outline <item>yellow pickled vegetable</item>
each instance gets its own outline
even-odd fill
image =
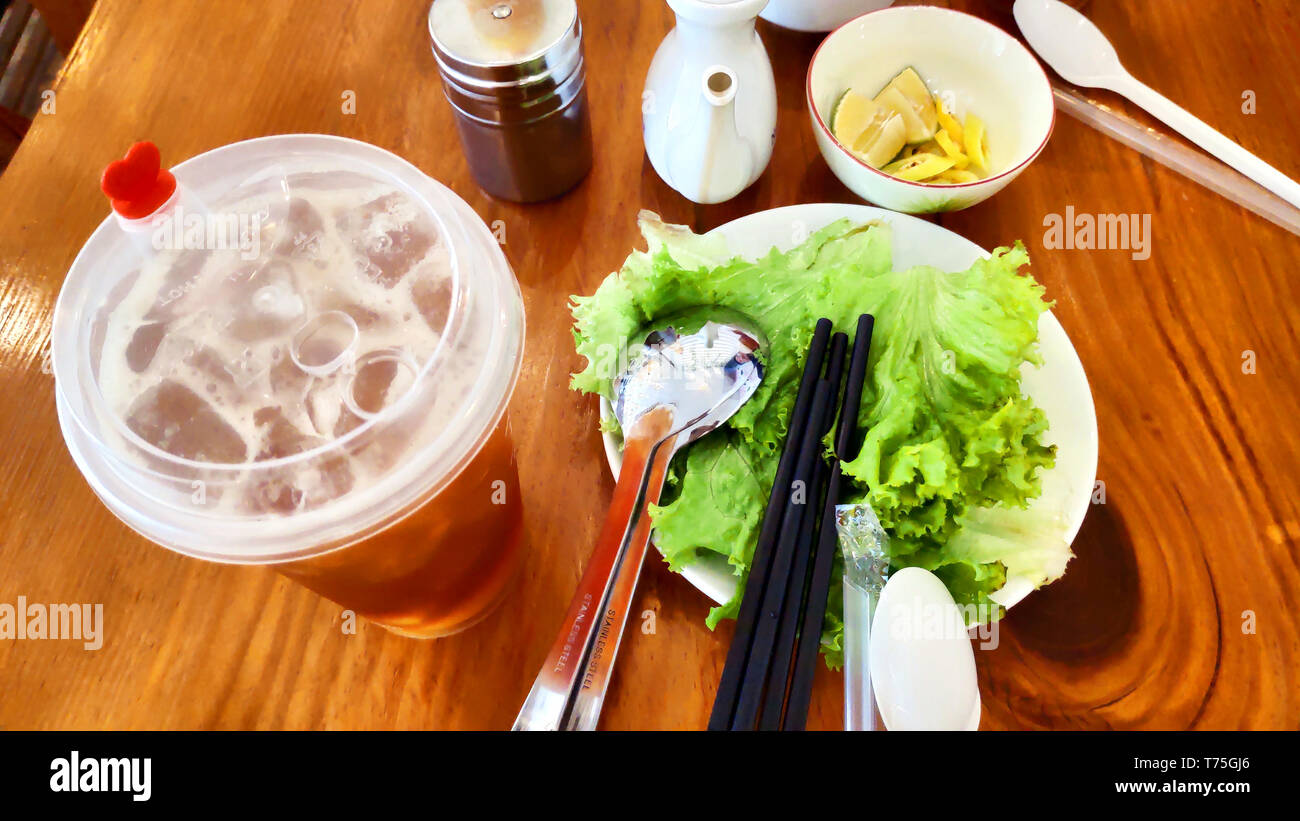
[[[916,182],[923,182],[951,168],[955,162],[949,157],[943,157],[929,153],[919,153],[914,156],[902,159],[885,166],[882,170],[886,173],[904,180]]]
[[[961,184],[980,181],[978,175],[968,170],[962,170],[955,167],[939,174],[932,182],[941,184],[945,183],[952,184]]]
[[[987,173],[989,164],[984,124],[981,119],[973,114],[968,114],[964,126],[964,142],[966,153],[972,164],[982,171]]]
[[[968,166],[970,161],[953,139],[944,129],[935,134],[935,141],[945,155],[955,160],[954,168],[959,169],[964,169]]]
[[[984,179],[990,172],[990,160],[985,123],[977,116],[969,113],[962,122],[939,96],[932,94],[919,74],[911,67],[897,74],[873,100],[851,89],[837,101],[831,120],[831,131],[846,148],[872,167],[903,180],[938,185],[964,184]]]
[[[964,144],[964,134],[962,126],[956,118],[945,109],[943,102],[941,98],[936,97],[936,105],[937,121],[940,127],[949,134],[952,140],[959,144]]]

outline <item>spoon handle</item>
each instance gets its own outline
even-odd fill
[[[1110,84],[1111,89],[1126,97],[1203,149],[1293,205],[1300,207],[1300,184],[1236,143],[1172,101],[1130,75]]]
[[[592,730],[596,729],[616,657],[626,625],[642,568],[648,549],[652,526],[648,505],[657,503],[666,478],[668,465],[677,447],[671,438],[660,443],[653,451],[643,503],[635,513],[628,540],[608,586],[608,594],[603,606],[598,637],[589,658],[565,726],[566,730]]]
[[[513,730],[558,730],[567,728],[575,697],[583,685],[583,672],[591,658],[608,668],[618,644],[611,649],[600,640],[606,633],[604,612],[620,567],[624,561],[640,520],[645,520],[648,534],[648,517],[635,515],[643,508],[647,490],[652,482],[652,458],[660,441],[670,432],[673,414],[667,407],[646,412],[626,435],[623,463],[611,503],[594,551],[567,612],[556,640],[513,726]],[[663,473],[660,469],[654,497],[656,501],[663,482]],[[591,722],[593,727],[600,708],[597,702]]]

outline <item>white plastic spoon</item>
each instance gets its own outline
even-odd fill
[[[1295,206],[1300,207],[1300,185],[1170,100],[1133,77],[1122,65],[1113,46],[1101,31],[1086,17],[1060,0],[1016,0],[1012,11],[1018,26],[1037,54],[1070,83],[1080,86],[1105,88],[1126,97],[1208,152]]]
[[[917,567],[906,567],[894,572],[882,589],[871,624],[869,654],[871,682],[883,724],[889,730],[977,730],[981,719],[981,703],[974,654],[963,615],[945,586],[933,573]]]

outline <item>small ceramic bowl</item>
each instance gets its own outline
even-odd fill
[[[894,0],[771,0],[759,16],[768,21],[784,28],[806,32],[829,32],[861,14],[883,8],[892,4]]]
[[[1055,110],[1051,85],[1040,64],[1022,44],[995,26],[968,14],[936,7],[902,5],[860,15],[828,35],[814,55],[807,74],[806,95],[818,147],[835,175],[856,194],[879,206],[906,213],[932,213],[964,209],[985,200],[1005,187],[1041,153],[1053,129]],[[834,103],[850,87],[872,96],[909,65],[917,71],[931,89],[961,118],[972,112],[985,122],[992,173],[984,180],[956,185],[933,185],[900,180],[867,165],[837,141],[828,128]]]

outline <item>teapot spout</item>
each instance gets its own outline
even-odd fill
[[[682,128],[683,140],[671,149],[670,166],[673,186],[686,197],[700,204],[719,203],[733,198],[751,183],[754,161],[751,146],[739,133],[736,121],[735,101],[738,83],[735,72],[726,66],[715,65],[704,69],[701,80],[701,94],[695,107],[694,121]]]

